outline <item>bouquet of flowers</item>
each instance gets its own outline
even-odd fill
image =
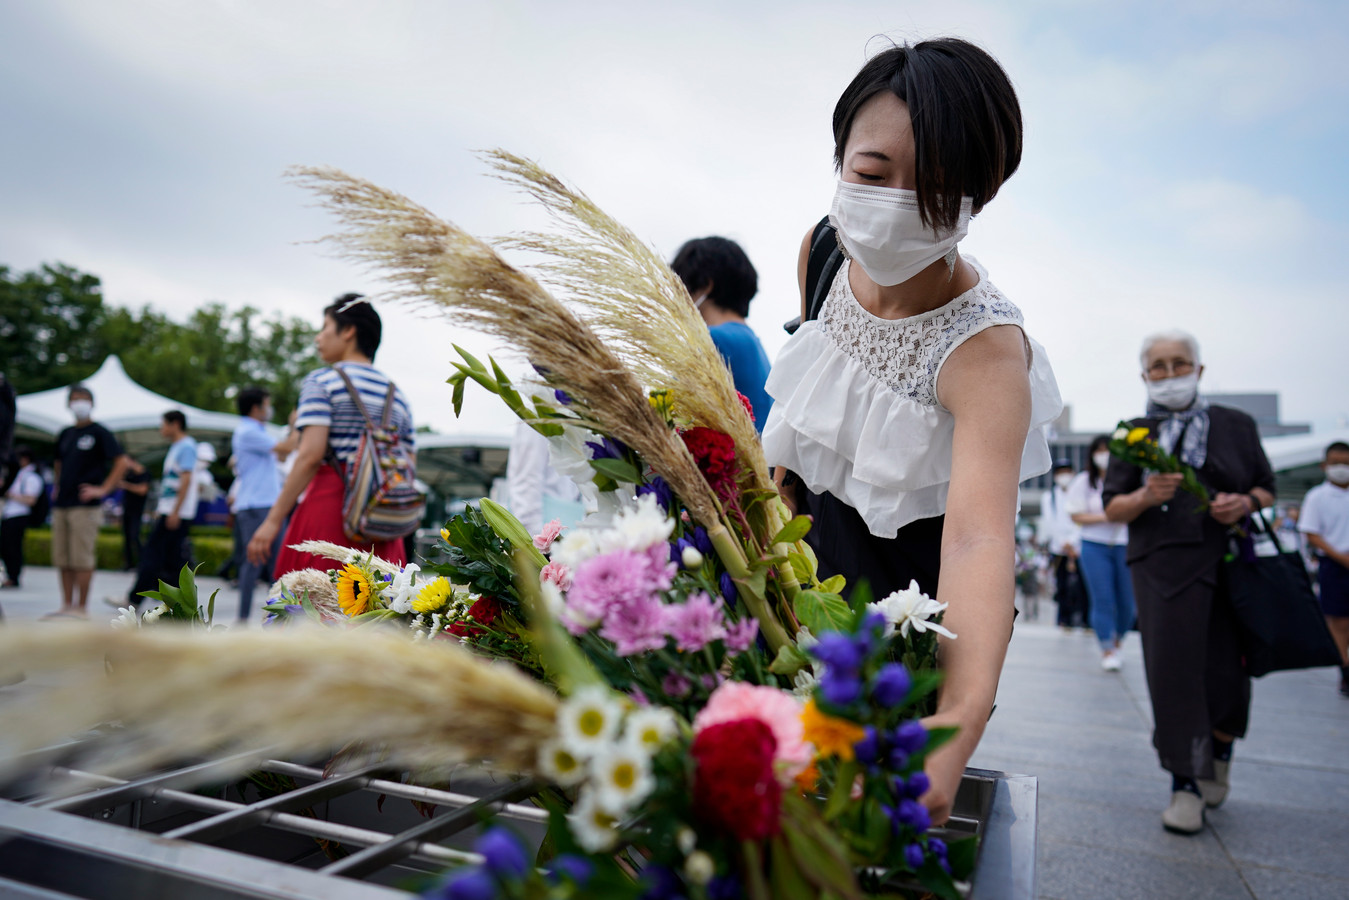
[[[864,584],[844,599],[842,577],[819,580],[805,517],[790,517],[767,472],[753,423],[683,286],[654,253],[585,198],[523,159],[496,152],[491,158],[507,180],[524,187],[564,223],[562,236],[528,235],[497,243],[545,256],[537,274],[570,300],[564,305],[534,277],[506,263],[495,248],[397,195],[327,168],[297,170],[347,227],[334,241],[347,256],[382,269],[393,286],[390,297],[451,308],[457,321],[494,334],[525,353],[539,378],[517,387],[502,370],[457,348],[452,400],[458,412],[470,381],[487,389],[552,442],[554,465],[581,485],[595,512],[572,529],[555,522],[533,535],[504,508],[486,499],[447,522],[431,558],[400,566],[348,548],[310,543],[298,549],[334,559],[333,569],[289,573],[272,590],[269,629],[197,640],[165,627],[96,633],[0,634],[0,657],[37,672],[100,652],[118,658],[106,685],[75,684],[56,704],[0,709],[0,767],[34,741],[87,726],[114,697],[120,723],[117,764],[144,765],[172,754],[267,745],[274,752],[341,752],[340,761],[376,759],[426,774],[463,762],[529,778],[550,817],[548,836],[532,859],[519,839],[501,827],[486,831],[478,845],[483,862],[457,871],[432,890],[450,897],[853,898],[910,891],[954,899],[974,866],[974,838],[947,841],[935,834],[921,798],[928,790],[923,761],[953,733],[918,721],[935,709],[937,637],[957,638],[940,624],[944,607],[912,585],[873,602]],[[172,670],[175,691],[156,690]]]
[[[1183,477],[1180,487],[1200,500],[1200,510],[1206,509],[1210,499],[1208,491],[1198,479],[1192,467],[1183,463],[1174,455],[1163,450],[1152,435],[1149,428],[1141,426],[1135,427],[1122,420],[1111,436],[1108,448],[1112,455],[1135,466],[1157,473],[1180,473]]]

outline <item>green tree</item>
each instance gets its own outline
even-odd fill
[[[17,392],[21,394],[63,386],[93,373],[106,354],[99,334],[106,312],[99,278],[62,264],[44,265],[39,270],[18,275],[0,264],[0,364]]]

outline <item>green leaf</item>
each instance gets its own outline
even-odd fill
[[[928,890],[943,900],[961,900],[961,896],[951,876],[944,871],[934,856],[928,856],[916,874],[919,882]]]
[[[846,577],[840,574],[837,574],[827,579],[819,585],[819,590],[824,593],[841,594],[846,585]]]
[[[213,622],[216,599],[220,589],[216,589],[209,597],[207,608],[205,622],[209,627]]]
[[[469,364],[470,370],[486,373],[487,369],[476,357],[458,345],[452,343],[453,349]]]
[[[794,644],[788,644],[782,645],[775,658],[769,667],[769,671],[775,674],[792,677],[809,663],[809,658]]]
[[[641,481],[641,476],[636,467],[627,461],[612,458],[590,459],[590,466],[600,473],[618,482],[637,483]]]
[[[503,506],[488,498],[484,498],[478,503],[482,513],[496,534],[509,543],[516,549],[525,553],[528,559],[541,569],[548,561],[533,543],[532,537],[522,523]]]
[[[452,401],[454,413],[457,419],[462,413],[466,379],[457,375],[451,378],[450,381],[453,385]]]
[[[846,601],[838,594],[829,594],[814,590],[802,590],[795,599],[794,611],[798,619],[809,628],[812,634],[818,636],[828,631],[845,631],[850,629],[853,619],[852,613]]]
[[[951,867],[953,878],[964,881],[969,880],[973,873],[977,857],[978,839],[974,834],[964,837],[948,840],[948,862]]]
[[[859,764],[854,760],[839,763],[833,790],[827,800],[823,815],[826,820],[831,821],[835,819],[851,806],[853,802],[851,795],[854,782],[859,771]]]
[[[816,569],[802,552],[792,551],[787,556],[797,581],[803,584],[810,584]]]
[[[497,391],[510,409],[519,416],[526,411],[521,396],[514,389],[511,381],[501,368],[494,358],[489,357],[493,373],[496,379]]]
[[[772,544],[786,543],[793,544],[804,538],[812,526],[812,517],[805,515],[795,517],[784,526],[772,540]]]
[[[797,867],[790,846],[784,836],[779,834],[772,839],[769,849],[770,859],[770,883],[773,898],[785,900],[814,900],[816,893]]]

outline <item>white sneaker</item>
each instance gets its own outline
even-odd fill
[[[1202,797],[1187,790],[1173,791],[1170,805],[1162,814],[1162,822],[1165,829],[1174,833],[1187,834],[1195,834],[1203,829],[1205,802]]]
[[[1117,651],[1110,651],[1104,654],[1101,663],[1102,669],[1106,671],[1120,671],[1122,667],[1122,662]]]
[[[1230,761],[1214,760],[1214,780],[1197,780],[1205,805],[1210,808],[1216,808],[1222,804],[1229,792]]]

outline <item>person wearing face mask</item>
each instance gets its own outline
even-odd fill
[[[1330,631],[1343,657],[1339,690],[1342,695],[1349,697],[1349,443],[1335,442],[1327,447],[1322,465],[1327,480],[1308,491],[1296,525],[1316,555],[1321,605]]]
[[[807,538],[818,558],[820,578],[842,573],[851,589],[865,579],[878,599],[916,583],[947,607],[943,624],[958,640],[939,636],[939,661],[945,676],[929,726],[952,725],[958,734],[925,760],[931,788],[921,799],[937,823],[947,820],[958,783],[992,710],[1014,615],[1015,525],[1020,481],[1048,471],[1052,463],[1045,431],[1062,409],[1058,390],[1044,351],[1024,332],[1021,311],[990,282],[984,269],[957,249],[972,215],[979,213],[1020,165],[1022,134],[1019,103],[1007,75],[988,53],[962,39],[944,38],[888,49],[867,62],[842,94],[833,115],[834,159],[839,178],[828,224],[847,256],[823,285],[811,282],[818,225],[802,242],[799,266],[803,321],[772,366],[766,388],[775,401],[763,431],[764,451],[787,501],[814,520]],[[811,298],[826,295],[818,310]]]
[[[1135,612],[1132,588],[1126,557],[1127,526],[1106,520],[1102,498],[1102,486],[1111,458],[1108,448],[1110,437],[1100,434],[1089,445],[1089,468],[1075,476],[1067,488],[1065,505],[1073,522],[1081,528],[1080,567],[1089,597],[1091,623],[1102,649],[1102,669],[1118,672],[1121,668],[1119,649],[1123,636],[1132,626]]]
[[[48,617],[85,617],[92,576],[96,563],[96,540],[101,519],[101,502],[120,482],[129,461],[109,429],[92,421],[93,394],[85,385],[77,384],[69,388],[67,403],[76,424],[61,431],[57,437],[54,474],[57,487],[52,506],[52,564],[58,569],[62,594],[60,609]]]
[[[762,432],[772,405],[772,399],[765,391],[764,387],[770,368],[770,362],[758,338],[746,322],[750,302],[757,292],[757,273],[744,251],[736,242],[722,237],[707,237],[688,241],[679,249],[670,265],[684,284],[709,329],[709,334],[731,371],[736,390],[749,401],[756,428]]]
[[[1075,627],[1087,627],[1089,622],[1088,599],[1079,564],[1081,541],[1081,528],[1073,519],[1068,509],[1067,492],[1074,478],[1074,469],[1071,460],[1063,458],[1055,461],[1052,476],[1052,486],[1043,494],[1042,513],[1044,540],[1050,555],[1050,566],[1055,583],[1054,597],[1057,608],[1057,624],[1066,631],[1070,631]]]
[[[1275,480],[1254,420],[1242,411],[1210,404],[1197,389],[1204,370],[1197,341],[1186,332],[1170,331],[1147,337],[1139,357],[1148,400],[1146,415],[1131,421],[1131,427],[1147,427],[1162,448],[1193,468],[1212,498],[1205,509],[1193,495],[1178,491],[1181,475],[1150,473],[1117,459],[1111,460],[1102,493],[1107,520],[1129,524],[1127,550],[1155,726],[1153,740],[1162,768],[1172,774],[1171,802],[1161,816],[1166,830],[1190,835],[1203,829],[1205,807],[1218,807],[1228,794],[1233,741],[1247,732],[1251,683],[1244,669],[1239,628],[1223,576],[1222,561],[1228,549],[1228,527],[1274,502]]]

